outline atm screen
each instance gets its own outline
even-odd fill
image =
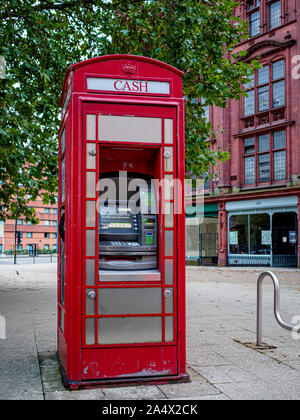
[[[131,209],[126,207],[119,207],[110,206],[106,207],[102,207],[100,210],[101,229],[132,229],[134,228],[133,224],[133,220],[132,216]]]

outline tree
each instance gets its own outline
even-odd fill
[[[245,36],[246,25],[234,16],[235,0],[159,0],[155,1],[117,0],[41,0],[34,2],[27,0],[9,0],[0,4],[0,54],[6,61],[6,78],[1,80],[0,133],[0,205],[0,219],[15,218],[24,213],[27,220],[36,221],[34,211],[28,207],[28,201],[36,198],[41,192],[45,202],[53,202],[57,186],[57,134],[59,122],[59,98],[66,67],[72,63],[103,54],[125,53],[148,56],[168,63],[184,71],[184,92],[187,98],[186,117],[186,140],[187,170],[197,176],[205,173],[220,160],[228,158],[228,151],[212,152],[207,141],[213,133],[211,125],[205,120],[203,104],[224,107],[228,99],[237,98],[244,94],[240,83],[247,80],[252,71],[250,65],[244,63],[231,54],[235,45]]]

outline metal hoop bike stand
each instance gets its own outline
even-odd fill
[[[262,311],[263,307],[262,290],[263,281],[266,277],[270,277],[272,279],[274,287],[274,312],[275,318],[279,325],[283,328],[289,331],[293,331],[300,334],[300,327],[298,330],[295,325],[294,327],[284,322],[281,316],[280,311],[280,286],[279,281],[275,274],[270,271],[262,273],[259,277],[257,283],[257,340],[256,344],[258,348],[262,346]]]

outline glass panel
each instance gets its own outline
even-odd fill
[[[61,135],[61,154],[63,154],[65,150],[65,129],[64,129]]]
[[[244,141],[244,154],[251,154],[255,153],[255,138],[253,137],[249,138],[246,138]]]
[[[63,312],[62,308],[60,308],[60,327],[63,333],[64,333],[64,310]]]
[[[256,36],[260,34],[260,12],[258,11],[253,13],[250,16],[250,37],[252,37]]]
[[[169,316],[165,317],[165,341],[168,342],[173,342],[174,340],[174,319],[172,316]]]
[[[167,200],[172,200],[174,195],[173,177],[173,175],[165,175],[164,178],[164,198]]]
[[[86,315],[94,315],[95,313],[95,299],[91,299],[88,294],[89,294],[89,292],[95,293],[95,290],[93,289],[86,289]]]
[[[258,140],[259,148],[258,146],[259,152],[265,152],[270,150],[270,138],[269,134],[265,134],[267,135],[263,135],[259,136],[259,142]]]
[[[86,123],[86,139],[89,140],[96,140],[96,115],[89,114],[85,117],[87,118]]]
[[[248,77],[249,81],[249,82],[244,84],[245,91],[246,90],[253,88],[254,88],[255,84],[255,75],[253,74]]]
[[[245,185],[255,184],[256,179],[255,162],[255,156],[250,156],[252,157],[245,158],[244,161],[244,181]]]
[[[86,344],[88,345],[95,344],[95,319],[93,318],[89,318],[87,319],[86,320]]]
[[[275,152],[274,155],[274,179],[275,181],[282,180],[286,179],[286,151],[282,151],[278,152]]]
[[[173,119],[165,119],[164,122],[164,139],[165,143],[172,144],[173,142]]]
[[[96,198],[96,176],[95,172],[87,172],[86,175],[86,197],[89,198]]]
[[[62,186],[61,195],[61,201],[64,202],[65,200],[65,157],[62,161],[61,166],[61,182]]]
[[[165,205],[165,227],[169,228],[173,228],[174,226],[174,207],[173,203],[169,202],[166,202]]]
[[[250,253],[258,255],[269,255],[271,250],[271,236],[270,215],[268,214],[250,214]]]
[[[274,3],[269,7],[270,21],[270,29],[272,29],[281,25],[281,1],[278,1]]]
[[[251,115],[255,113],[255,97],[254,90],[246,92],[248,95],[249,96],[244,98],[244,115],[246,116]]]
[[[165,256],[173,256],[173,250],[174,246],[173,241],[174,236],[173,231],[165,231]]]
[[[166,289],[164,293],[165,303],[165,313],[173,313],[174,309],[174,296],[173,289]]]
[[[261,112],[269,109],[269,85],[263,87],[258,89],[258,111]]]
[[[86,285],[90,286],[95,285],[95,260],[86,260]]]
[[[161,288],[152,288],[124,288],[118,289],[114,288],[108,289],[101,289],[98,301],[98,314],[101,315],[137,314],[162,314],[162,292]]]
[[[259,69],[258,70],[258,85],[261,85],[269,83],[269,66],[265,66]]]
[[[285,61],[283,60],[279,60],[281,61],[274,62],[272,65],[272,73],[273,81],[280,80],[278,79],[283,79],[285,76]]]
[[[235,215],[230,217],[229,226],[229,234],[230,254],[249,254],[248,241],[248,215]]]
[[[87,230],[86,233],[86,256],[95,256],[95,230]]]
[[[173,147],[165,147],[164,150],[164,152],[167,156],[168,157],[164,157],[164,170],[167,172],[173,172]]]
[[[169,259],[166,259],[165,262],[165,284],[168,285],[172,285],[174,282],[174,277],[173,260]]]
[[[162,143],[162,120],[159,118],[137,117],[123,116],[99,115],[99,140],[110,141],[140,142]]]
[[[285,130],[281,130],[281,131],[274,132],[273,146],[275,150],[276,149],[285,148],[286,144],[285,135]]]
[[[96,169],[96,146],[95,144],[87,143],[86,146],[86,169]]]
[[[277,82],[273,84],[273,107],[276,108],[280,107],[285,105],[285,81],[283,80],[284,81]]]
[[[112,318],[98,318],[98,340],[99,344],[116,344],[137,343],[158,342],[162,342],[162,317],[116,317]]]
[[[269,154],[259,155],[259,182],[266,182],[270,180],[270,156]]]
[[[95,221],[96,207],[96,202],[94,201],[86,201],[86,226],[89,227],[95,227],[96,219]]]

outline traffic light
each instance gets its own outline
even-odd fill
[[[17,243],[18,245],[21,244],[22,241],[23,233],[19,231],[16,232],[17,238]]]

